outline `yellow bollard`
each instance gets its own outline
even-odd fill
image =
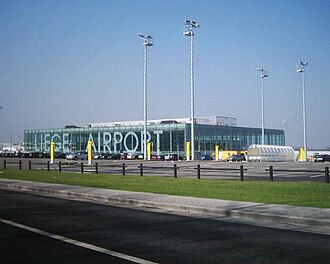
[[[54,162],[54,151],[55,143],[52,141],[50,144],[50,164],[53,164]]]
[[[215,148],[215,158],[217,162],[219,159],[219,145],[216,145]]]
[[[306,161],[306,154],[304,150],[305,149],[301,147],[299,151],[298,161],[302,162]]]
[[[151,160],[151,145],[150,141],[147,145],[147,159],[150,160]]]
[[[189,161],[190,159],[190,142],[187,141],[186,144],[186,160]]]
[[[93,143],[90,139],[88,142],[88,165],[91,165],[92,163],[92,145]]]

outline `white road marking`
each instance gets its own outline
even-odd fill
[[[0,218],[0,222],[19,228],[35,233],[41,235],[57,240],[71,244],[91,250],[112,256],[130,261],[134,263],[149,264],[155,264],[157,263],[153,262],[132,256],[127,255],[119,252],[114,251],[100,247],[72,239],[62,236],[50,233],[42,230],[27,226],[8,220]]]

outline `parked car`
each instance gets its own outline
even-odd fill
[[[139,159],[139,155],[141,154],[135,153],[127,153],[126,158],[124,159],[130,160]],[[142,160],[144,158],[142,153]]]
[[[74,153],[70,153],[66,155],[66,159],[71,160],[82,160],[87,159],[88,155],[88,153],[86,152],[78,152]]]
[[[161,155],[157,155],[157,160],[164,161],[165,160],[165,156],[160,154]]]
[[[155,154],[153,154],[152,156],[151,154],[150,160],[157,161],[164,161],[165,160],[165,156],[160,154],[159,155]]]
[[[65,159],[66,158],[66,154],[61,152],[55,152],[54,154],[54,158],[57,159]]]
[[[101,155],[102,154],[98,152],[94,152],[93,154],[92,152],[92,158],[95,159],[100,159]]]
[[[151,155],[151,160],[156,161],[157,159],[157,155]]]
[[[33,159],[34,158],[50,158],[50,154],[49,153],[39,152],[33,152],[31,154]]]
[[[21,158],[29,158],[30,156],[30,152],[21,152],[20,155]]]
[[[319,154],[321,155],[316,155],[314,158],[314,162],[326,162],[326,161],[330,162],[330,155],[326,154]]]
[[[127,153],[126,159],[131,160],[135,159],[136,157],[136,155],[132,153]]]
[[[122,159],[122,155],[119,153],[114,153],[116,154],[111,154],[109,158],[109,159],[114,160],[121,160]]]
[[[110,153],[101,153],[99,157],[99,159],[110,159],[111,155]]]
[[[178,159],[178,154],[174,154],[170,153],[172,154],[167,154],[164,156],[164,160],[167,161],[177,161]]]
[[[205,155],[201,156],[200,160],[213,160],[213,157],[209,155]]]
[[[139,153],[138,155],[137,153],[137,159],[144,159],[144,154],[143,153]]]
[[[227,161],[235,162],[239,162],[246,161],[245,155],[243,154],[239,154],[237,155],[232,155],[227,158]]]

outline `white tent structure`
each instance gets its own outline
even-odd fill
[[[266,145],[258,145],[252,144],[254,145],[250,145],[247,151],[247,160],[250,161],[258,161],[256,162],[265,161],[295,161],[295,157],[293,148],[289,146]]]

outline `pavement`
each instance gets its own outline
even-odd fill
[[[0,189],[7,190],[31,193],[41,195],[66,199],[92,202],[106,204],[114,206],[125,207],[164,213],[183,215],[191,217],[207,218],[217,220],[274,228],[327,235],[330,235],[330,209],[325,209],[317,208],[247,202],[241,202],[225,200],[188,197],[170,195],[125,191],[58,184],[53,184],[25,181],[6,179],[0,179]]]

